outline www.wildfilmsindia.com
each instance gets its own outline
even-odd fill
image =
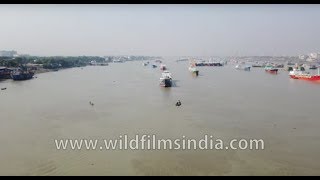
[[[214,137],[209,135],[205,135],[202,139],[196,139],[186,138],[186,136],[182,136],[182,138],[172,139],[165,139],[157,138],[156,135],[135,135],[132,139],[127,135],[121,135],[117,138],[113,139],[104,139],[100,140],[96,139],[55,139],[54,142],[57,150],[119,150],[264,150],[265,146],[264,140],[260,139],[233,139],[228,142],[224,142],[223,140],[219,139],[214,139]]]

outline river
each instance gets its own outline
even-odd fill
[[[287,72],[281,71],[276,75],[265,73],[263,69],[255,68],[250,72],[235,70],[234,66],[230,65],[223,67],[199,67],[200,72],[198,77],[194,77],[188,70],[188,62],[177,62],[170,58],[163,60],[174,78],[174,88],[163,88],[158,85],[161,72],[158,68],[154,69],[149,66],[142,66],[142,62],[112,63],[105,67],[95,66],[68,69],[55,72],[39,74],[32,80],[17,82],[11,80],[1,81],[0,86],[8,89],[0,92],[0,175],[320,175],[320,163],[319,159],[320,145],[319,120],[320,84],[290,79]],[[122,134],[153,134],[166,138],[177,138],[184,136],[199,138],[206,134],[214,135],[222,139],[243,138],[263,139],[265,143],[265,150],[160,150],[156,151],[138,150],[115,150],[111,151],[81,150],[56,150],[54,139],[77,139],[84,138],[98,139],[115,138]],[[177,108],[175,104],[179,99],[183,105]],[[95,106],[89,105],[90,100]]]

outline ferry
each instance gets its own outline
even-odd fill
[[[245,65],[247,66],[237,65],[235,68],[239,70],[250,71],[251,70],[251,66]]]
[[[160,77],[160,86],[165,87],[172,87],[172,77],[170,72],[169,71],[165,71],[161,74],[163,75]]]
[[[312,81],[320,81],[320,69],[318,69],[318,74],[316,75],[311,75],[310,72],[308,72],[302,71],[296,68],[294,69],[292,70],[294,71],[290,71],[289,76],[293,79],[298,79]]]
[[[273,66],[268,65],[268,66],[265,67],[265,71],[273,74],[277,74],[278,73],[278,69],[273,67]]]
[[[33,78],[34,74],[34,72],[28,70],[24,70],[20,68],[17,69],[12,71],[11,74],[11,78],[15,81],[28,80]]]

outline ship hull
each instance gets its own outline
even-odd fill
[[[273,69],[269,70],[264,70],[269,73],[276,74],[278,73],[278,69]]]
[[[293,79],[297,79],[311,81],[320,81],[320,75],[312,76],[301,76],[295,75],[291,75],[289,76]]]
[[[161,79],[160,86],[163,87],[172,87],[172,81],[169,79],[163,79],[162,81]]]
[[[23,74],[15,75],[11,75],[11,78],[16,81],[28,80],[33,78],[34,74],[35,73],[31,73],[27,74]]]

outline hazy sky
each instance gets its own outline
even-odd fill
[[[320,52],[320,5],[193,5],[5,5],[1,4],[0,9],[0,50],[16,50],[21,53],[26,53],[34,55],[144,55],[176,56],[189,55],[201,56],[268,55],[297,55],[301,53]]]

